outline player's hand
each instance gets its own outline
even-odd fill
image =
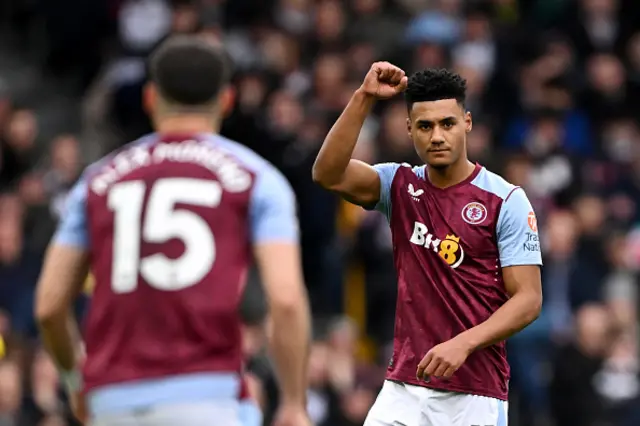
[[[69,400],[72,411],[74,415],[79,422],[83,424],[87,424],[88,420],[88,411],[86,405],[86,400],[84,396],[81,392],[74,392],[69,395]]]
[[[283,405],[278,409],[272,426],[313,426],[304,407],[296,405]]]
[[[417,369],[416,376],[419,380],[429,380],[430,377],[445,378],[450,378],[460,367],[465,361],[472,351],[468,344],[460,339],[455,338],[435,346],[426,354],[419,364]]]
[[[375,62],[365,77],[361,87],[363,92],[378,99],[388,99],[402,92],[406,89],[408,81],[404,71],[398,67],[386,62]]]

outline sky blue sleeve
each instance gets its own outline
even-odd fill
[[[521,188],[517,188],[509,195],[503,203],[498,220],[497,229],[497,235],[501,266],[503,267],[519,265],[541,265],[542,262],[537,224],[533,209],[525,193]]]
[[[81,178],[75,185],[70,192],[65,203],[65,208],[62,215],[56,232],[53,238],[53,243],[61,245],[71,246],[79,248],[88,249],[89,241],[87,225],[86,201],[88,188],[85,179]]]
[[[391,187],[396,172],[401,165],[397,163],[380,163],[373,166],[379,176],[381,185],[379,200],[375,206],[374,209],[384,214],[388,220],[390,220],[391,214]]]
[[[267,167],[258,174],[256,183],[253,189],[249,215],[250,221],[252,242],[255,244],[269,242],[299,242],[299,228],[296,207],[296,200],[293,190],[284,176],[273,167]]]

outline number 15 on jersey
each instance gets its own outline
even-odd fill
[[[119,294],[128,293],[136,290],[139,275],[151,286],[159,290],[170,291],[180,290],[194,285],[201,281],[213,267],[216,255],[215,239],[211,228],[199,214],[185,209],[176,209],[176,203],[196,206],[215,208],[220,204],[222,189],[218,182],[211,180],[187,178],[167,178],[158,180],[148,188],[150,193],[145,207],[144,203],[147,184],[142,180],[119,182],[112,187],[108,196],[108,206],[114,213],[112,278],[111,283],[113,291]],[[140,250],[141,242],[161,244],[172,239],[179,239],[184,243],[185,251],[178,259],[171,259],[161,253],[141,257]]]

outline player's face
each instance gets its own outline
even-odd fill
[[[445,99],[435,101],[414,103],[410,112],[407,122],[409,134],[413,141],[417,153],[424,162],[433,168],[443,168],[455,163],[462,157],[466,158],[466,135],[471,129],[472,125],[471,114],[464,111],[463,107],[454,99]]]

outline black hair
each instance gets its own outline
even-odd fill
[[[224,50],[196,36],[182,35],[170,37],[151,54],[149,70],[151,82],[155,83],[161,95],[168,101],[187,106],[195,106],[204,105],[214,101],[221,90],[228,82],[231,74],[228,58]]]
[[[410,111],[413,104],[417,102],[426,102],[447,99],[455,99],[460,105],[464,107],[466,96],[466,80],[459,75],[446,69],[426,69],[417,72],[410,76],[408,80],[408,85],[405,91],[405,100]]]

